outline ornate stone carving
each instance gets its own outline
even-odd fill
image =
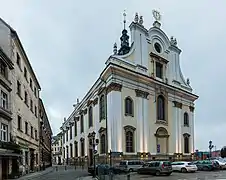
[[[135,23],[138,23],[139,19],[138,13],[136,12],[134,20]]]
[[[79,113],[81,116],[83,114],[83,110],[80,110]]]
[[[187,80],[187,85],[190,85],[190,81],[188,77]]]
[[[87,114],[87,108],[83,110],[84,115]]]
[[[82,142],[84,142],[85,139],[81,137],[80,140]]]
[[[97,131],[100,133],[106,131],[106,128],[102,127]]]
[[[174,46],[177,46],[177,42],[176,37],[175,39],[172,35],[170,39],[170,44]]]
[[[103,93],[106,88],[105,87],[101,87],[98,91],[98,95],[101,95],[99,94]]]
[[[139,20],[139,24],[142,25],[143,25],[143,16],[140,16]]]
[[[173,101],[174,105],[174,107],[176,107],[182,109],[182,103],[175,101]]]
[[[136,95],[137,97],[146,98],[147,100],[147,98],[149,94],[150,93],[137,89],[135,89]]]
[[[107,88],[107,93],[111,92],[112,91],[121,91],[122,85],[117,83],[111,83]]]
[[[191,106],[189,106],[190,111],[193,112],[194,112],[195,107]]]
[[[78,117],[74,117],[74,121],[79,121],[79,115]]]
[[[126,125],[128,126],[124,126],[124,130],[127,131],[132,131],[132,132],[136,130],[136,128],[130,125]]]
[[[186,137],[190,137],[190,134],[186,133],[184,133],[183,136]]]
[[[113,52],[115,56],[117,53],[117,44],[115,43],[113,47]]]
[[[95,137],[96,134],[93,130],[93,132],[88,134],[88,138]]]
[[[98,105],[98,98],[95,98],[93,102],[94,107],[97,103]]]
[[[88,106],[93,103],[93,100],[88,100],[87,105]]]

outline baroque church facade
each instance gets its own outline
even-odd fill
[[[193,94],[189,79],[185,80],[180,68],[180,55],[181,51],[175,38],[169,38],[161,28],[161,23],[156,19],[150,29],[146,29],[143,25],[143,17],[136,14],[134,20],[129,26],[131,37],[130,44],[126,28],[123,29],[121,39],[121,46],[118,50],[116,43],[113,50],[114,54],[110,56],[106,62],[106,66],[95,83],[82,100],[74,105],[74,110],[61,126],[63,143],[63,158],[65,163],[69,159],[88,159],[91,165],[93,162],[93,148],[96,148],[96,154],[100,157],[108,157],[109,152],[114,152],[114,154],[120,158],[153,158],[168,157],[172,158],[179,157],[192,157],[194,150],[194,112],[195,106],[194,102],[198,99],[197,95]]]

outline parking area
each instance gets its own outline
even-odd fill
[[[158,176],[158,177],[150,175],[140,175],[136,173],[131,173],[130,180],[144,180],[148,179],[155,180],[226,180],[226,171],[198,171],[194,173],[180,173],[174,172],[169,176]],[[119,176],[114,179],[123,180],[127,179],[127,175],[118,175]]]

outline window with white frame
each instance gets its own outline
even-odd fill
[[[5,92],[1,91],[1,104],[0,104],[2,108],[7,109],[8,107],[8,96]]]
[[[8,138],[8,126],[2,123],[1,126],[1,141],[3,141],[7,142]]]

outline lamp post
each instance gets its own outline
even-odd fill
[[[212,156],[211,152],[214,147],[214,144],[213,146],[211,139],[209,142],[209,151],[210,155],[209,153],[209,158],[213,157]]]
[[[91,134],[92,140],[92,148],[93,152],[92,150],[93,154],[93,159],[94,171],[93,176],[95,179],[96,175],[96,166],[95,159],[95,155],[97,152],[97,150],[95,150],[95,147],[99,144],[99,140],[97,139],[95,139],[96,132],[95,134],[94,130]]]

